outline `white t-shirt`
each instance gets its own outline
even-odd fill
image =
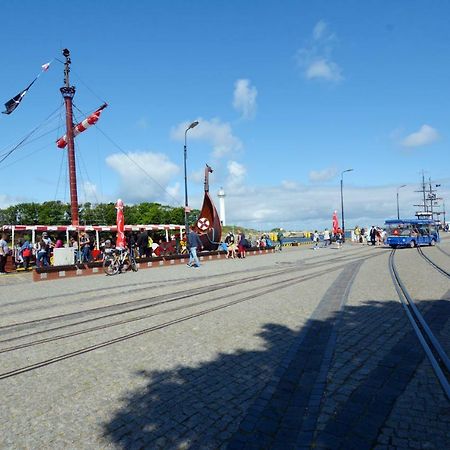
[[[4,239],[0,239],[0,255],[3,256],[8,255],[9,251],[8,245],[6,241]]]

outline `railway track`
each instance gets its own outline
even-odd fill
[[[441,252],[446,255],[450,257],[450,253],[443,249],[442,248],[441,246],[437,246],[434,248],[436,248]]]
[[[296,275],[280,280],[275,280],[271,283],[267,284],[268,274],[255,276],[251,281],[258,281],[262,275],[266,282],[264,286],[253,289],[252,293],[240,298],[241,293],[224,294],[223,289],[230,287],[230,282],[220,286],[206,287],[197,291],[197,295],[219,292],[218,296],[186,305],[182,305],[152,314],[146,314],[101,325],[45,338],[41,338],[25,343],[3,348],[0,353],[5,353],[39,345],[110,328],[128,323],[198,306],[207,306],[215,302],[221,301],[225,298],[231,300],[217,305],[208,307],[199,311],[187,314],[171,320],[164,321],[149,327],[109,339],[68,352],[53,356],[31,364],[0,373],[0,380],[8,378],[43,367],[86,353],[140,336],[155,331],[209,314],[248,301],[254,300],[260,297],[280,290],[342,269],[343,265],[331,269],[329,268],[316,273],[298,275],[298,267],[290,269],[288,273],[297,271]],[[7,339],[1,342],[5,343],[19,339],[27,338],[52,331],[59,330],[76,324],[66,324],[47,330],[40,331]],[[161,301],[156,304],[146,305],[147,308],[178,301],[186,297],[186,291],[183,296],[176,295]],[[104,319],[111,316],[95,317],[89,321]],[[123,311],[114,315],[126,314],[131,311]],[[278,275],[280,271],[276,271],[271,277]],[[75,325],[85,324],[86,320]],[[243,283],[239,279],[236,284]],[[187,295],[192,296],[192,291]],[[285,274],[287,270],[281,272]]]
[[[426,255],[424,253],[421,247],[419,246],[418,245],[417,250],[418,252],[423,259],[424,259],[433,267],[440,273],[448,278],[450,278],[450,272],[447,271],[441,267],[435,262]]]
[[[432,332],[429,326],[415,304],[412,298],[408,292],[400,277],[396,267],[394,258],[396,250],[394,248],[389,255],[389,268],[393,282],[401,303],[408,318],[432,366],[433,370],[437,377],[448,399],[450,400],[450,360],[437,339]]]
[[[169,298],[173,295],[180,295],[180,299],[186,298],[186,290],[184,287],[185,279],[181,283],[184,288],[177,292],[150,297],[146,294],[144,297],[128,301],[110,305],[84,309],[79,311],[62,314],[31,320],[21,322],[17,322],[0,326],[0,336],[6,332],[8,333],[13,330],[20,331],[20,329],[29,328],[39,324],[55,322],[64,319],[82,317],[96,314],[118,311],[130,312],[141,309],[138,305],[154,301],[163,301]],[[291,272],[296,272],[300,269],[305,270],[323,266],[323,262],[319,262],[300,266],[296,265],[284,266],[274,271],[272,266],[272,273],[265,271],[252,276],[246,274],[242,278],[242,271],[236,272],[230,272],[234,280],[214,284],[214,288],[236,286],[244,282],[248,282],[257,281],[282,274],[287,274]],[[149,282],[145,283],[140,283],[138,287],[126,290],[125,294],[129,295],[134,293],[145,292],[148,294],[148,289],[155,286],[154,282]],[[98,298],[110,298],[115,295],[123,296],[124,292],[120,290],[120,287],[113,287],[112,292],[108,289],[105,293],[100,292]],[[328,261],[330,264],[335,263],[349,263],[358,260],[360,256],[354,257],[343,256],[345,257],[334,258]],[[189,296],[211,291],[211,287],[198,287],[190,290]],[[55,296],[58,305],[69,296],[73,296],[75,294],[69,293]],[[207,280],[211,282],[212,277],[202,277],[197,280]],[[370,255],[365,259],[379,256],[377,255]],[[79,291],[77,295],[84,294],[84,291]],[[26,312],[33,311],[29,307]],[[240,275],[240,277],[234,277],[234,275]],[[127,310],[131,305],[132,309]],[[258,273],[262,270],[258,269]]]
[[[59,306],[64,299],[65,304],[70,304],[70,298],[76,295],[82,294],[87,298],[83,302],[88,302],[92,300],[94,295],[96,299],[109,297],[115,292],[123,294],[124,285],[116,285],[110,287],[106,292],[100,292],[95,288],[80,290],[77,289],[76,294],[70,292],[64,293],[59,293],[55,295],[48,294],[44,296],[28,298],[20,301],[8,302],[2,303],[2,307],[16,306],[24,303],[24,309],[15,310],[15,313],[20,312],[29,312],[35,310],[41,311],[43,307],[41,303],[45,302],[47,307]],[[132,286],[128,286],[126,293],[131,294],[160,287],[165,286],[169,283],[173,285],[184,285],[185,280],[175,279],[163,282],[159,282],[154,280],[146,282],[140,282],[139,285]],[[359,257],[352,255],[344,255],[333,257],[327,256],[314,258],[314,262],[301,264],[305,268],[312,268],[321,266],[325,263],[330,264],[341,261],[351,261]],[[211,281],[223,278],[223,274],[214,274],[216,275],[199,276],[196,280],[203,280],[207,279]],[[262,272],[273,269],[273,265],[255,268],[252,271]],[[242,271],[238,269],[227,274],[231,276],[242,277]],[[30,303],[36,303],[36,306],[30,307]],[[79,304],[81,300],[77,299],[75,303]],[[3,311],[3,316],[9,315]],[[48,301],[55,300],[54,303]]]
[[[108,330],[120,326],[167,314],[181,312],[198,307],[206,308],[194,313],[189,313],[175,319],[161,322],[152,326],[53,356],[30,364],[0,373],[0,380],[21,374],[117,343],[180,323],[260,297],[290,286],[323,276],[340,270],[348,264],[379,256],[379,254],[368,255],[342,256],[328,260],[336,266],[331,267],[323,262],[301,265],[293,263],[291,267],[284,266],[268,273],[259,271],[255,275],[215,284],[192,289],[187,293],[185,288],[172,293],[153,297],[145,297],[127,302],[34,320],[7,325],[0,328],[0,333],[7,336],[0,343],[6,345],[0,350],[0,354],[23,350],[40,345],[54,342],[57,346],[53,352],[60,348],[58,341]],[[243,279],[247,283],[260,283],[264,279],[264,285],[253,288],[251,293],[241,299],[242,293],[229,293],[229,289],[242,285]],[[208,294],[208,298],[193,302],[178,304],[182,300]],[[298,273],[318,267],[322,269],[313,273]],[[31,332],[15,335],[23,329],[31,330]],[[83,327],[87,325],[89,327],[68,331],[72,327]],[[95,325],[95,321],[106,321],[108,323]],[[225,303],[210,305],[219,302],[223,302],[224,299],[231,300]],[[139,315],[130,317],[125,315],[139,313]],[[211,299],[211,293],[217,293],[215,297]],[[283,279],[279,281],[279,275],[284,275]],[[165,308],[158,311],[156,307]]]

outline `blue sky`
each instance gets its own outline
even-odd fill
[[[1,48],[0,101],[4,103],[27,86],[45,63],[55,58],[62,60],[61,48],[70,48],[72,59],[71,84],[77,86],[75,115],[78,121],[106,101],[109,105],[97,125],[76,138],[79,202],[115,201],[119,196],[127,203],[155,201],[173,205],[184,204],[183,154],[184,132],[188,124],[197,119],[201,124],[188,133],[189,204],[195,208],[201,207],[204,163],[216,169],[209,179],[213,199],[221,186],[226,190],[226,222],[265,229],[280,226],[288,230],[330,227],[333,209],[340,210],[340,172],[351,167],[355,169],[344,175],[346,226],[381,224],[385,218],[396,217],[396,192],[399,185],[408,185],[400,190],[402,216],[414,216],[422,170],[441,186],[439,193],[450,202],[449,110],[450,104],[450,33],[447,23],[450,7],[447,1],[286,1],[277,3],[266,1],[213,1],[129,2],[100,0],[81,7],[67,1],[41,1],[1,2],[3,41]],[[9,150],[34,128],[40,126],[29,142],[0,164],[0,208],[21,201],[69,200],[64,153],[53,144],[64,132],[64,115],[59,87],[63,84],[63,65],[55,59],[48,72],[43,73],[14,113],[0,116],[0,154]],[[45,121],[56,110],[53,120]]]

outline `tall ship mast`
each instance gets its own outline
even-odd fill
[[[421,188],[415,192],[421,193],[422,203],[413,205],[420,208],[415,214],[418,219],[430,219],[435,221],[438,226],[441,225],[441,215],[444,214],[444,222],[445,220],[445,205],[441,211],[441,206],[440,201],[444,200],[442,197],[438,197],[437,188],[441,186],[440,184],[434,184],[430,177],[426,183],[424,172],[422,172],[422,177]]]
[[[72,101],[76,91],[75,86],[70,86],[69,78],[71,61],[70,56],[70,51],[66,48],[62,52],[66,60],[64,64],[64,86],[59,89],[64,99],[66,111],[66,138],[68,150],[69,180],[71,205],[71,222],[73,226],[78,226],[79,224],[77,186],[76,173],[75,154],[73,128],[73,118]]]

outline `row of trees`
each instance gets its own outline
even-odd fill
[[[42,203],[22,203],[0,210],[0,225],[67,225],[71,224],[70,204],[59,201],[51,201]],[[184,224],[184,207],[173,207],[156,203],[143,202],[139,204],[124,207],[125,224]],[[79,221],[81,225],[114,225],[116,221],[116,211],[114,203],[103,203],[99,204],[83,203],[79,209]],[[199,210],[194,210],[190,213],[189,222],[194,223],[198,218]]]

